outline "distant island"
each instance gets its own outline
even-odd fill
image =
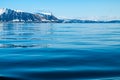
[[[94,20],[88,20],[74,19],[60,19],[55,16],[51,13],[42,12],[34,13],[25,12],[18,10],[14,10],[5,8],[1,8],[3,9],[0,9],[0,20],[1,24],[3,22],[17,22],[32,23],[120,23],[120,20],[96,20],[98,21]]]

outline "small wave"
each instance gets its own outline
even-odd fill
[[[0,48],[46,48],[50,46],[50,44],[0,44]]]

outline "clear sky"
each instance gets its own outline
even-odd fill
[[[53,12],[54,15],[59,16],[74,17],[91,16],[120,16],[120,0],[1,0],[0,3],[0,8],[4,8],[17,9],[30,12],[36,12],[40,10],[44,10]]]

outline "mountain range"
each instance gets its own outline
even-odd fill
[[[0,9],[0,22],[28,22],[43,23],[120,23],[120,20],[88,20],[74,19],[60,19],[55,16],[51,13],[44,12],[32,13],[28,12],[24,12],[20,10],[14,10],[5,8],[1,8],[3,9]]]

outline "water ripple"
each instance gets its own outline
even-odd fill
[[[119,80],[120,78],[120,28],[120,24],[55,24],[23,23],[0,23],[0,80]]]

